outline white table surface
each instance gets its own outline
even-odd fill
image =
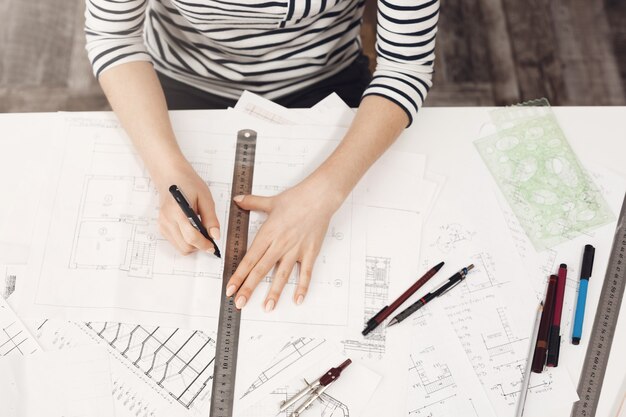
[[[423,108],[412,127],[406,131],[394,146],[395,149],[425,154],[428,158],[427,168],[435,172],[445,173],[448,164],[461,164],[470,152],[477,155],[472,143],[485,128],[485,124],[489,119],[488,112],[494,108]],[[626,179],[626,107],[563,107],[553,109],[571,145],[584,165],[599,165],[610,169]],[[623,391],[626,386],[626,360],[623,355],[626,350],[626,304],[622,310],[603,389],[603,393],[597,416],[616,416],[618,403],[622,401]],[[0,145],[7,140],[23,140],[33,144],[32,152],[37,153],[37,143],[44,143],[56,127],[55,122],[58,116],[51,113],[24,113],[20,114],[0,114]],[[33,165],[20,162],[29,158],[27,154],[9,152],[0,154],[0,188],[3,202],[17,186],[20,178],[33,174]],[[4,205],[0,204],[0,225],[6,213],[2,211]],[[0,242],[6,240],[0,235]],[[29,241],[27,235],[23,241]],[[36,196],[28,197],[36,200]]]

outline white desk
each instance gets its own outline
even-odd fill
[[[396,149],[426,154],[428,158],[428,169],[447,175],[450,166],[461,166],[470,158],[479,158],[472,143],[477,137],[488,117],[489,108],[427,108],[422,110],[414,125],[405,133],[395,146]],[[555,112],[564,131],[583,164],[608,167],[626,179],[626,130],[623,125],[626,118],[626,107],[578,107],[574,108],[554,108]],[[24,206],[36,204],[37,196],[29,194],[24,187],[34,183],[45,174],[45,169],[39,168],[39,162],[45,161],[45,155],[38,151],[38,144],[45,143],[50,132],[57,128],[55,124],[56,116],[52,114],[2,114],[0,118],[0,146],[10,140],[26,141],[33,144],[28,154],[21,154],[8,150],[0,155],[0,187],[5,202],[14,194],[25,199]],[[626,363],[621,354],[626,348],[626,313],[622,312],[603,389],[603,395],[597,416],[615,416],[618,391],[624,387]],[[22,224],[6,225],[9,215],[0,204],[0,227],[13,232],[22,229],[26,231],[22,234],[11,233],[11,238],[26,247],[32,236],[37,238],[27,217],[19,219]],[[473,179],[448,176],[447,182],[461,181],[471,186]],[[7,246],[2,247],[2,242],[7,240],[7,234],[0,236],[0,249],[7,250]],[[458,201],[458,206],[461,210],[464,202]],[[594,274],[599,277],[604,275],[604,271]],[[588,317],[585,322],[588,326],[592,319]],[[576,381],[578,376],[572,374],[572,379]]]

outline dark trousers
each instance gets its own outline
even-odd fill
[[[372,77],[368,67],[368,58],[363,55],[359,55],[352,64],[340,72],[315,84],[296,92],[274,100],[278,104],[290,108],[307,108],[314,105],[333,92],[337,93],[350,107],[358,107],[363,93],[370,82]],[[171,110],[207,109],[223,109],[235,106],[236,100],[226,98],[209,93],[168,77],[160,73],[157,73],[165,94],[168,107]]]

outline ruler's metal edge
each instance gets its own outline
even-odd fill
[[[575,402],[572,409],[571,417],[590,417],[595,416],[600,398],[603,384],[624,294],[626,287],[626,277],[624,272],[626,256],[626,195],[625,195],[615,232],[610,255],[599,299],[588,346],[580,376],[577,392],[579,396],[579,401]],[[605,321],[602,317],[608,310],[609,316],[607,326],[600,330],[601,324]],[[597,381],[597,386],[587,386],[590,377]],[[603,337],[600,347],[595,342],[598,337]],[[612,286],[618,288],[615,293],[610,292]],[[595,357],[599,359],[598,363],[594,362]],[[617,279],[615,286],[611,283]]]
[[[242,210],[233,202],[231,198],[228,223],[221,298],[213,376],[210,410],[210,417],[231,417],[233,413],[234,395],[234,386],[236,374],[237,353],[239,338],[240,311],[235,308],[233,297],[226,298],[226,285],[246,251],[247,246],[249,219],[249,213]],[[250,193],[253,182],[257,132],[245,128],[237,133],[236,151],[231,192],[231,197],[243,193]],[[249,180],[249,184],[244,184],[244,188],[238,187],[240,180],[237,176],[240,167],[249,166],[248,175],[243,181]],[[237,246],[232,235],[242,217],[246,218],[239,225],[241,228]],[[220,372],[230,372],[229,380],[223,381]],[[233,252],[234,246],[241,248],[238,258]],[[246,144],[252,148],[242,155],[241,151]],[[223,371],[222,367],[232,363],[228,371]],[[230,336],[232,343],[225,341],[226,336]],[[226,398],[222,398],[222,392],[227,392]],[[222,326],[228,321],[227,327]],[[229,355],[228,360],[224,357]]]

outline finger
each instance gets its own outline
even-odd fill
[[[240,309],[244,307],[247,302],[260,281],[267,276],[268,272],[277,264],[282,254],[276,247],[270,247],[251,271],[239,289],[235,298],[235,306]]]
[[[272,207],[272,197],[264,197],[252,195],[238,195],[232,199],[237,203],[239,207],[245,210],[255,211],[270,212]]]
[[[294,294],[294,300],[297,305],[302,304],[307,293],[313,270],[313,266],[318,253],[318,251],[312,251],[305,254],[302,259],[300,265],[298,284],[296,290]]]
[[[269,242],[265,241],[262,236],[262,229],[261,229],[254,240],[252,244],[239,264],[236,270],[231,277],[227,285],[226,296],[229,297],[237,291],[245,280],[252,269],[256,266],[257,262],[261,259],[269,247],[270,246]]]
[[[199,249],[210,253],[214,253],[214,248],[211,242],[202,235],[191,223],[182,210],[175,204],[171,204],[163,209],[164,216],[167,223],[170,219],[173,226],[170,231],[173,237],[178,241],[184,242],[184,246],[191,246],[195,249]]]
[[[202,223],[205,227],[213,239],[218,240],[220,239],[220,226],[219,221],[215,212],[215,206],[212,198],[206,198],[198,201],[198,213],[200,217]]]
[[[278,265],[272,281],[271,286],[265,301],[265,311],[268,312],[273,310],[277,303],[297,261],[297,255],[294,251],[294,254],[287,254],[281,259]]]
[[[166,222],[162,222],[160,225],[163,234],[182,255],[188,255],[192,253],[197,249],[190,245],[183,239],[180,230],[177,224],[170,223]]]
[[[179,230],[185,242],[190,245],[200,250],[210,253],[214,253],[214,247],[212,243],[207,239],[186,219],[181,222],[183,223],[178,223]]]

